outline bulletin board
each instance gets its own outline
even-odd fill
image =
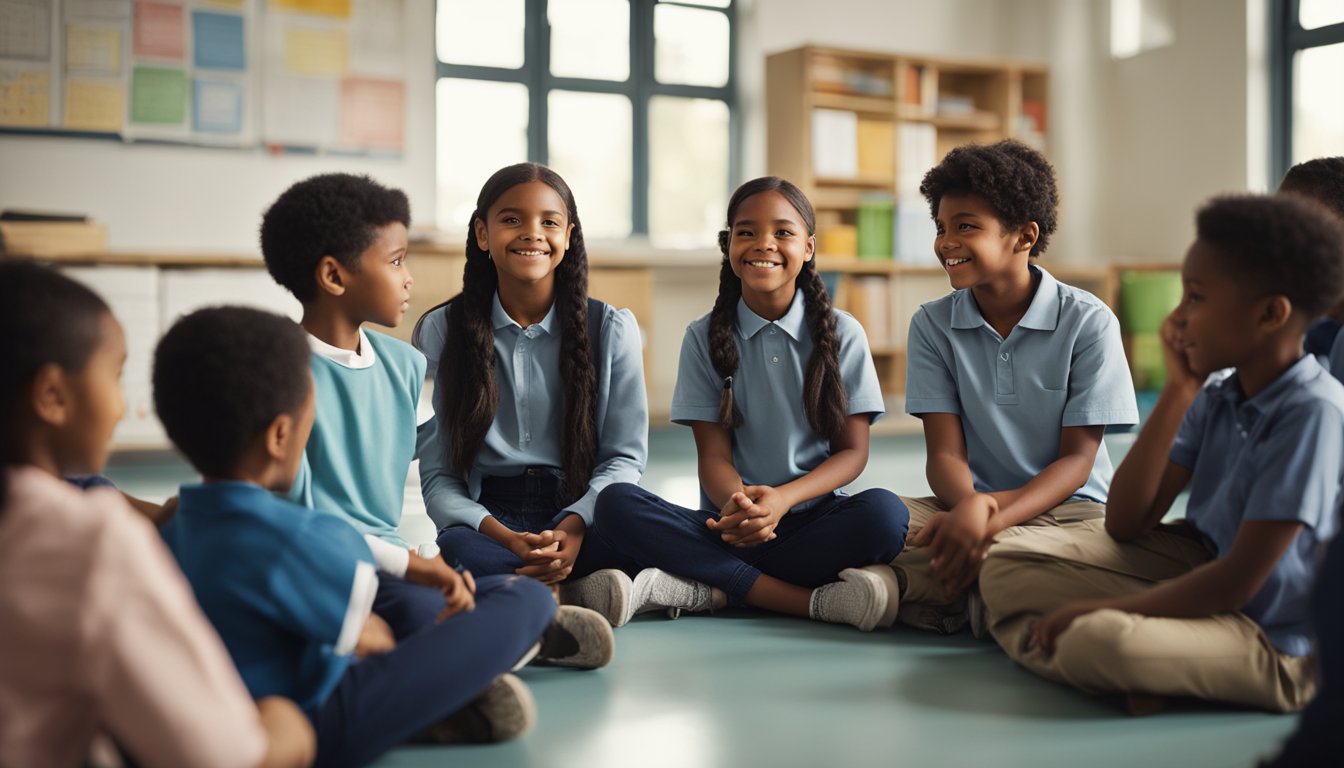
[[[260,146],[359,152],[400,152],[404,147],[406,103],[405,0],[0,0],[0,130],[68,135],[104,135],[130,140],[155,140],[214,146]]]

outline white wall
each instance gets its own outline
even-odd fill
[[[228,150],[44,137],[0,136],[0,208],[30,208],[86,213],[109,226],[109,247],[115,250],[213,252],[251,255],[257,252],[257,229],[262,211],[291,183],[317,173],[335,171],[366,173],[384,183],[405,189],[411,200],[413,218],[432,222],[435,201],[433,0],[407,0],[406,44],[408,113],[405,151],[399,159],[329,157],[294,155],[271,156],[260,150]]]

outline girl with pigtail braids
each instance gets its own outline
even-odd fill
[[[843,487],[857,478],[867,463],[870,424],[885,411],[863,328],[850,316],[835,310],[814,263],[815,221],[812,206],[796,186],[775,176],[742,184],[728,203],[727,229],[720,234],[720,287],[712,312],[687,327],[672,408],[672,420],[692,427],[697,447],[702,497],[699,511],[676,506],[632,484],[612,484],[598,498],[595,525],[604,539],[644,569],[635,579],[636,600],[643,605],[698,611],[729,605],[747,605],[818,620],[850,624],[866,631],[894,623],[899,591],[889,562],[902,550],[909,515],[899,497],[884,488],[849,496]]]
[[[496,171],[481,189],[467,238],[463,291],[421,317],[412,340],[436,371],[436,435],[422,439],[420,451],[422,483],[428,512],[440,529],[439,548],[474,574],[519,573],[559,587],[562,601],[596,609],[617,627],[629,618],[632,583],[619,558],[588,531],[597,494],[611,482],[635,482],[642,475],[647,453],[647,413],[640,334],[632,314],[589,298],[587,254],[573,194],[560,175],[540,164],[522,163]]]

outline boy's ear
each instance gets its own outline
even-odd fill
[[[71,395],[69,382],[64,370],[54,363],[48,363],[40,368],[29,386],[30,399],[34,412],[41,421],[52,426],[63,426],[69,418]]]
[[[1039,225],[1033,221],[1028,223],[1020,229],[1015,247],[1015,251],[1024,251],[1029,253],[1034,247],[1039,238],[1040,230]]]
[[[264,436],[264,443],[268,456],[275,461],[284,461],[288,454],[290,442],[294,439],[295,428],[294,419],[291,414],[285,413],[275,417],[267,427]]]
[[[347,271],[343,265],[333,257],[328,255],[321,258],[318,263],[315,272],[315,277],[319,290],[335,296],[342,295],[346,289],[345,283]]]
[[[1262,301],[1259,314],[1258,323],[1263,330],[1273,332],[1287,324],[1293,313],[1293,307],[1290,300],[1285,295],[1278,294],[1265,297]]]

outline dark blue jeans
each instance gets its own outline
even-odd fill
[[[554,528],[568,513],[564,511],[561,497],[563,476],[559,470],[546,467],[530,467],[521,475],[513,477],[488,477],[483,480],[479,502],[502,524],[514,531],[535,533]],[[512,574],[524,564],[516,555],[490,537],[468,526],[447,527],[440,532],[437,542],[446,561],[463,567],[474,575]],[[617,567],[632,573],[634,564],[606,545],[604,540],[590,528],[585,535],[570,579],[580,578],[600,569]]]
[[[395,649],[387,654],[373,655],[351,665],[328,700],[311,717],[317,736],[317,766],[357,766],[369,763],[388,750],[403,743],[466,705],[497,676],[507,672],[540,638],[557,609],[549,590],[534,580],[513,576],[479,578],[474,611],[461,613],[399,640]]]
[[[910,516],[903,502],[889,490],[871,489],[853,496],[838,496],[819,502],[809,510],[785,515],[776,528],[776,539],[747,549],[725,544],[718,533],[706,527],[706,520],[719,514],[715,511],[694,510],[674,505],[634,484],[614,484],[604,489],[596,503],[594,529],[607,546],[628,555],[640,567],[654,567],[719,588],[727,594],[729,605],[740,605],[762,572],[793,585],[813,588],[834,581],[841,569],[891,562],[903,548]]]

